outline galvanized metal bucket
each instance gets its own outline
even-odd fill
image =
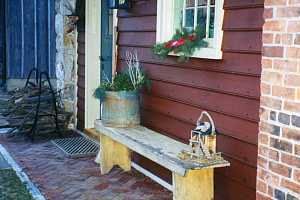
[[[132,127],[136,126],[140,124],[140,119],[139,98],[139,94],[138,92],[130,91],[121,91],[119,92],[106,92],[105,100],[103,102],[102,107],[102,115],[101,119],[104,126],[113,127]]]

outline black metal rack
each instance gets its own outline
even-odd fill
[[[61,136],[67,125],[69,119],[70,113],[65,112],[63,108],[59,104],[60,97],[60,93],[54,90],[49,76],[47,72],[40,72],[37,68],[33,68],[28,75],[25,85],[23,88],[15,91],[10,94],[12,96],[6,101],[7,106],[7,110],[1,113],[10,124],[6,126],[11,128],[10,133],[14,135],[18,133],[26,133],[32,141],[33,141],[37,134],[41,132],[55,132]],[[33,74],[35,76],[33,79]]]

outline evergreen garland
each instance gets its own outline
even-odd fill
[[[185,29],[180,30],[176,30],[176,32],[173,36],[172,39],[166,42],[157,44],[153,46],[152,50],[154,54],[158,55],[161,59],[165,59],[170,53],[174,53],[179,55],[179,59],[178,60],[179,62],[188,61],[189,59],[193,54],[197,48],[203,47],[207,47],[208,43],[202,39],[205,38],[205,31],[201,30],[198,26],[196,28],[193,32],[189,32]]]

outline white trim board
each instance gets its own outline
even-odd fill
[[[101,109],[99,100],[95,99],[93,96],[94,90],[98,87],[101,82],[101,59],[100,61],[101,53],[101,0],[87,0],[86,3],[86,15],[85,38],[85,100],[85,129],[94,127],[94,121],[100,118],[100,109]],[[112,75],[116,71],[117,59],[117,21],[117,11],[113,9],[113,21],[112,30],[113,34],[112,47]]]
[[[115,8],[113,11],[113,26],[112,24],[113,29],[112,34],[113,32],[113,38],[112,43],[113,41],[112,48],[112,75],[114,75],[117,69],[117,58],[118,52],[117,39],[118,35],[117,26],[118,24],[117,11]]]
[[[101,0],[87,0],[86,3],[86,16],[85,39],[85,99],[85,128],[93,128],[95,119],[99,119],[100,115],[100,104],[99,100],[95,99],[93,96],[94,90],[98,87],[100,83],[101,65],[99,57],[100,55],[101,39]]]

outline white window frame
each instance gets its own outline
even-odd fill
[[[204,48],[197,49],[191,57],[199,58],[214,59],[222,59],[222,54],[223,54],[221,49],[223,37],[223,32],[222,28],[224,15],[223,4],[224,6],[224,0],[215,0],[215,17],[214,32],[214,36],[213,40],[209,40],[209,46]],[[175,0],[157,0],[157,23],[156,42],[159,43],[165,42],[171,39],[174,34],[176,28],[175,25]],[[171,55],[177,56],[175,53]]]

